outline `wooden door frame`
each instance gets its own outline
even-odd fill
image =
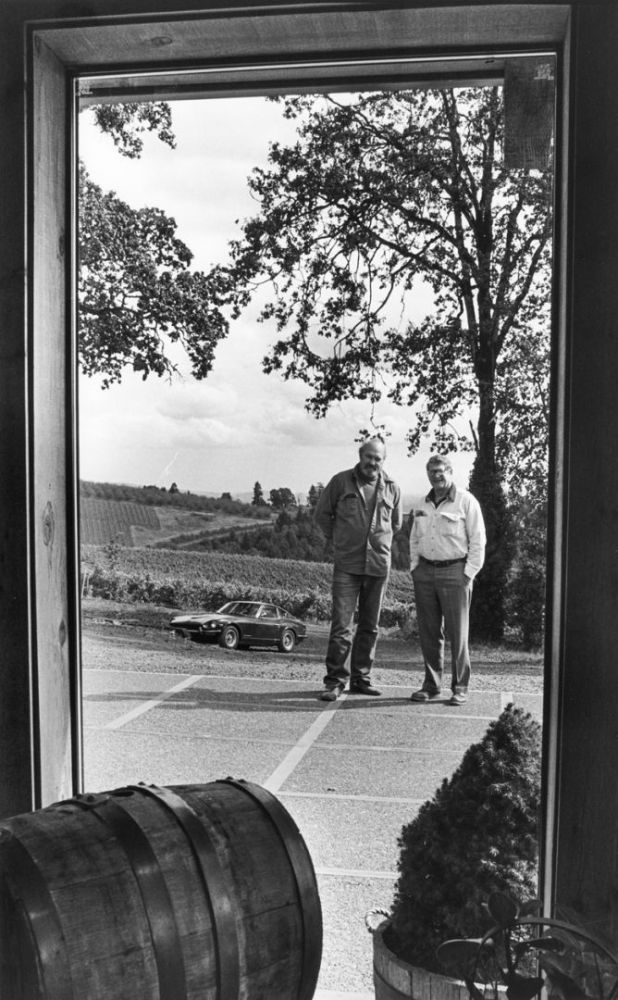
[[[618,162],[618,138],[602,124],[615,122],[618,86],[613,50],[618,34],[618,20],[612,4],[525,2],[344,2],[340,0],[200,5],[190,0],[93,0],[82,16],[53,0],[0,0],[4,31],[1,43],[0,80],[9,96],[0,114],[9,148],[0,151],[0,163],[11,198],[1,215],[4,227],[0,250],[0,299],[4,319],[0,381],[0,459],[5,485],[0,500],[13,532],[0,538],[0,563],[6,583],[0,604],[0,621],[5,641],[5,674],[0,683],[0,813],[6,815],[47,804],[79,789],[81,762],[76,413],[73,246],[75,80],[84,73],[129,70],[136,65],[156,72],[173,61],[161,54],[160,38],[173,38],[180,23],[187,47],[207,22],[203,38],[218,53],[230,45],[235,57],[249,59],[257,46],[276,64],[314,52],[329,53],[335,37],[338,50],[374,52],[382,29],[386,56],[403,24],[414,52],[486,50],[487,46],[534,51],[553,46],[560,69],[561,110],[559,120],[552,439],[552,506],[545,723],[546,894],[599,913],[605,926],[614,926],[617,909],[604,882],[605,867],[576,842],[584,827],[596,850],[612,838],[594,832],[595,809],[609,816],[618,796],[602,792],[599,776],[584,774],[586,761],[597,767],[594,736],[610,748],[612,724],[602,713],[608,691],[618,695],[612,672],[615,628],[608,595],[614,568],[605,550],[612,544],[612,517],[600,500],[593,502],[576,479],[581,469],[593,477],[596,490],[618,488],[618,472],[597,468],[585,448],[591,426],[608,417],[598,441],[608,455],[618,422],[611,412],[607,376],[597,398],[585,398],[597,370],[584,363],[597,342],[604,346],[607,373],[618,369],[618,352],[611,339],[611,318],[618,310],[610,263],[618,257],[618,211],[607,185]],[[581,613],[574,581],[602,595],[590,635]],[[582,654],[592,639],[602,693],[588,683]],[[118,57],[101,59],[98,38],[117,30]],[[598,257],[591,225],[604,233],[603,287],[597,279]],[[589,819],[578,822],[577,806],[585,792],[592,798]],[[577,521],[588,506],[597,519],[595,532]],[[594,123],[589,114],[600,96],[602,119]],[[176,50],[172,65],[180,70],[188,64]],[[584,741],[584,757],[571,745],[574,737]],[[603,189],[586,187],[587,171]]]

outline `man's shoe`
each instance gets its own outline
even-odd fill
[[[350,684],[349,691],[350,694],[356,694],[374,696],[381,696],[382,692],[369,683],[363,684]]]
[[[468,698],[467,694],[453,693],[452,697],[449,699],[448,704],[452,706],[460,706],[466,703]]]
[[[416,691],[411,695],[410,700],[414,702],[423,703],[434,701],[440,699],[441,695],[440,691],[431,692],[421,688],[420,690]]]
[[[336,686],[334,687],[326,688],[322,691],[320,695],[320,699],[326,701],[336,701],[340,696],[343,692],[343,688],[340,686]]]

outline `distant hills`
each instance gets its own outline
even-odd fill
[[[254,530],[273,520],[273,513],[269,507],[260,507],[234,500],[210,497],[199,494],[171,492],[152,486],[136,487],[117,484],[82,482],[80,486],[80,531],[82,543],[100,545],[111,543],[124,546],[190,548],[202,538],[225,537],[233,530]]]
[[[262,529],[273,524],[279,513],[268,506],[256,506],[238,497],[230,499],[203,494],[167,490],[153,486],[138,487],[121,484],[99,483],[84,481],[80,485],[80,531],[82,544],[164,548],[187,550],[210,546],[210,542],[226,542],[232,538],[244,536],[244,546],[258,545],[257,534],[264,534]],[[418,500],[409,496],[403,503],[406,514]],[[255,543],[250,539],[256,534]]]

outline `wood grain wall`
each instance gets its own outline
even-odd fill
[[[32,700],[32,673],[33,665],[30,598],[30,542],[29,464],[32,446],[28,416],[28,390],[26,336],[26,267],[24,233],[25,167],[24,155],[25,101],[23,63],[23,29],[19,20],[5,15],[0,34],[0,158],[0,440],[0,815],[31,809],[34,798],[34,770]]]
[[[68,322],[68,279],[71,255],[70,205],[69,82],[66,69],[44,42],[37,38],[33,47],[33,80],[31,114],[32,138],[31,188],[34,210],[30,219],[31,298],[29,332],[33,452],[31,479],[33,510],[33,570],[36,658],[34,685],[37,738],[41,748],[38,770],[38,793],[43,804],[60,799],[73,791],[71,670],[79,666],[68,657],[71,646],[69,596],[73,589],[70,540],[72,514],[69,484],[73,474],[69,447],[72,417],[71,392],[71,332]]]

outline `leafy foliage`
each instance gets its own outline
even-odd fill
[[[221,310],[221,288],[217,278],[189,270],[193,254],[176,235],[176,223],[161,210],[154,208],[134,209],[110,192],[106,193],[89,178],[82,166],[80,170],[78,326],[82,369],[86,375],[101,374],[104,389],[121,379],[124,368],[129,365],[145,379],[148,375],[171,376],[178,369],[169,352],[169,344],[180,343],[190,359],[194,376],[203,379],[212,369],[216,344],[227,332],[227,323]]]
[[[181,345],[190,362],[193,376],[202,380],[212,369],[216,344],[228,331],[228,323],[221,309],[223,288],[217,276],[191,270],[192,253],[176,234],[176,222],[159,208],[134,209],[111,192],[104,193],[79,164],[79,242],[78,325],[80,358],[83,372],[88,375],[101,374],[103,389],[120,380],[127,365],[146,379],[149,375],[171,377],[178,369],[172,345]],[[142,154],[144,133],[151,132],[173,149],[176,145],[169,105],[160,101],[95,106],[91,110],[98,127],[111,137],[121,155],[135,159]]]
[[[319,499],[325,487],[321,481],[316,484],[311,484],[307,497],[307,502],[312,511],[314,511],[317,505]]]
[[[393,534],[392,549],[392,568],[399,570],[409,570],[410,566],[410,535],[413,519],[413,513],[409,512],[402,525],[401,529]]]
[[[338,97],[286,97],[284,115],[297,123],[298,139],[294,145],[271,144],[267,169],[255,169],[249,182],[260,212],[243,223],[242,236],[231,244],[232,266],[225,273],[236,314],[245,307],[257,289],[268,289],[261,320],[274,320],[280,336],[264,363],[265,371],[304,381],[309,388],[308,409],[319,417],[344,398],[367,400],[374,409],[385,396],[409,409],[409,450],[416,452],[426,437],[438,451],[475,450],[478,475],[485,483],[494,478],[504,487],[525,492],[529,478],[546,476],[551,264],[551,167],[544,171],[507,169],[503,160],[504,124],[502,93],[497,87],[471,90],[405,91]],[[484,587],[476,599],[476,609],[487,604],[476,624],[477,635],[489,639],[502,633],[508,548],[495,552],[504,540],[491,531]],[[434,310],[419,323],[407,319],[416,289],[424,284],[433,292]],[[485,499],[497,498],[499,510],[485,512],[498,521],[503,518],[503,495],[493,488]]]
[[[538,900],[530,900],[521,905],[502,892],[494,892],[489,897],[486,907],[494,925],[479,939],[455,939],[444,942],[438,948],[439,959],[448,972],[464,979],[472,1000],[485,1000],[488,989],[479,987],[475,980],[493,984],[493,997],[498,997],[505,986],[507,1000],[531,1000],[535,997],[546,997],[550,1000],[612,1000],[618,996],[618,958],[610,947],[579,924],[540,916]]]
[[[546,572],[546,528],[547,508],[546,499],[525,499],[512,513],[515,530],[516,542],[514,563],[509,588],[507,618],[520,633],[524,647],[530,649],[541,646],[543,640],[545,623]]]
[[[300,509],[291,514],[283,509],[271,527],[261,529],[241,530],[231,531],[227,537],[215,539],[204,538],[195,548],[206,551],[219,551],[263,556],[271,558],[312,562],[332,562],[323,534],[316,525],[310,512]]]
[[[488,463],[498,461],[507,478],[520,441],[544,463],[545,438],[539,431],[539,415],[546,407],[551,221],[551,172],[506,170],[502,155],[504,124],[501,92],[495,88],[470,90],[410,91],[367,94],[339,100],[334,97],[292,97],[284,100],[285,115],[297,123],[298,141],[290,146],[271,144],[268,169],[255,169],[248,183],[261,211],[243,224],[242,237],[231,245],[230,295],[238,311],[246,305],[256,288],[266,282],[271,294],[261,313],[284,333],[265,362],[265,370],[304,380],[312,391],[308,407],[320,416],[335,402],[351,397],[376,402],[385,394],[411,409],[410,446],[415,451],[428,433],[439,450],[474,446]],[[417,327],[405,322],[405,315],[418,281],[427,283],[436,297],[434,312]],[[455,432],[455,420],[476,408],[479,422],[471,434]],[[521,389],[522,359],[534,370]],[[402,329],[389,327],[395,307],[403,319]],[[509,432],[496,442],[500,422],[508,420]]]
[[[130,158],[138,158],[144,149],[142,135],[146,132],[155,133],[160,140],[171,148],[176,148],[176,141],[173,131],[170,105],[165,102],[143,102],[139,103],[117,103],[94,106],[92,110],[94,119],[101,130],[110,136],[121,154]]]
[[[482,905],[490,893],[501,889],[519,899],[535,894],[540,793],[540,725],[528,714],[510,704],[489,727],[483,739],[469,748],[453,777],[444,781],[432,800],[426,802],[400,835],[399,877],[396,885],[389,945],[404,960],[432,971],[443,971],[436,957],[436,948],[448,938],[483,934],[488,920]]]
[[[264,556],[270,558],[300,560],[311,562],[332,562],[332,546],[326,543],[323,533],[315,523],[311,509],[295,508],[291,511],[285,507],[271,526],[260,528],[231,529],[228,534],[219,533],[217,538],[206,534],[200,538],[194,538],[191,548],[197,551],[213,551]],[[407,528],[403,528],[393,536],[392,555],[392,568],[398,570],[409,570],[409,536]]]
[[[296,499],[294,494],[289,487],[271,488],[269,496],[271,506],[276,510],[285,510],[290,507],[296,506]]]
[[[268,588],[284,588],[288,583],[292,589],[301,589],[304,583],[309,589],[329,590],[332,580],[332,567],[327,564],[297,562],[223,553],[203,553],[144,548],[119,547],[120,558],[115,568],[128,575],[150,573],[161,579],[184,579],[193,586],[206,579],[212,579],[227,582],[244,579],[250,586],[262,583]],[[82,545],[82,558],[90,564],[97,562],[105,569],[109,567],[104,547]]]
[[[215,553],[178,552],[166,550],[130,548],[118,545],[104,546],[82,545],[82,592],[112,600],[157,604],[183,610],[194,608],[214,610],[230,599],[267,600],[281,605],[300,617],[310,617],[320,621],[329,621],[331,613],[332,566],[328,564]],[[412,595],[409,574],[392,573],[381,617],[382,626],[395,626],[409,617]]]

